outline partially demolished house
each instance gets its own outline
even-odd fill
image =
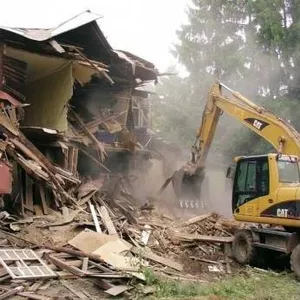
[[[66,204],[75,204],[76,189],[80,183],[95,179],[100,174],[120,173],[128,168],[128,164],[133,162],[140,167],[150,153],[143,148],[149,138],[146,133],[149,122],[149,110],[148,93],[138,87],[148,82],[156,82],[158,73],[153,64],[129,52],[113,50],[96,22],[98,16],[87,11],[52,29],[0,28],[0,142],[1,160],[0,171],[1,177],[0,192],[10,205],[20,207],[20,214],[35,214],[37,209],[42,209],[45,214],[51,204],[56,209]]]

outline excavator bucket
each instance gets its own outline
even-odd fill
[[[176,196],[179,201],[183,200],[186,201],[200,201],[201,193],[201,187],[204,177],[204,169],[199,169],[196,173],[192,174],[188,172],[183,169],[180,169],[173,174],[172,183],[174,191]]]
[[[204,168],[197,168],[199,169],[192,168],[196,165],[192,165],[190,162],[180,169],[174,172],[172,176],[168,178],[160,189],[158,195],[162,193],[163,191],[168,185],[171,181],[177,200],[181,206],[183,202],[186,205],[198,203],[202,201],[200,199],[201,189],[201,185],[203,181],[204,177]]]

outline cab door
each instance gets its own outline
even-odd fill
[[[269,200],[270,187],[270,183],[269,164],[267,156],[262,156],[260,157],[254,157],[243,159],[238,162],[235,179],[233,191],[233,203],[232,203],[234,212],[240,215],[251,216],[258,216],[259,214],[260,205],[266,202],[266,206]]]
[[[233,208],[233,212],[242,215],[250,216],[255,214],[258,210],[256,201],[251,201],[257,198],[257,161],[254,159],[243,159],[238,162],[236,170],[233,192],[232,204]]]

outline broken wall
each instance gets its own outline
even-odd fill
[[[25,95],[27,96],[26,100],[30,105],[26,110],[25,119],[22,125],[44,127],[58,130],[59,131],[67,131],[68,126],[67,117],[67,104],[73,93],[73,87],[72,64],[70,63],[63,67],[58,71],[36,81],[30,82],[26,87]]]

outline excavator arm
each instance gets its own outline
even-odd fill
[[[231,90],[223,84],[219,83],[215,83],[210,89],[207,102],[203,113],[201,125],[198,130],[195,143],[193,147],[193,152],[195,156],[194,161],[197,165],[197,167],[203,167],[212,141],[213,139],[220,115],[224,112],[250,129],[270,143],[277,151],[277,152],[289,155],[296,155],[300,157],[300,135],[290,124],[269,111],[255,104],[239,93]],[[222,87],[231,93],[231,97],[227,97],[222,94]]]
[[[222,83],[216,83],[211,88],[208,95],[208,99],[203,114],[201,124],[197,132],[196,139],[192,149],[192,160],[183,166],[180,170],[175,172],[172,177],[172,183],[176,194],[179,199],[185,185],[185,192],[188,191],[189,193],[188,197],[199,198],[201,186],[204,176],[204,169],[206,160],[216,129],[220,115],[224,112],[250,129],[270,143],[279,153],[290,155],[296,155],[300,158],[300,135],[290,124],[269,111],[255,104],[239,93],[231,90]],[[229,92],[229,96],[224,96],[222,92],[222,87]]]

